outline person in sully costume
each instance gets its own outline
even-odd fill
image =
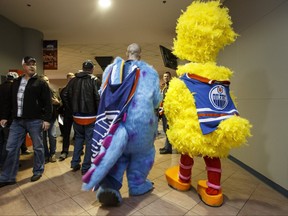
[[[128,46],[126,54],[129,60],[125,61],[119,57],[115,58],[112,64],[108,65],[103,74],[102,85],[100,90],[101,94],[101,98],[94,130],[92,150],[92,165],[90,169],[82,178],[83,181],[82,190],[97,190],[96,197],[102,205],[111,206],[117,206],[123,200],[119,191],[122,186],[123,177],[125,170],[127,176],[129,191],[129,195],[134,196],[145,194],[153,189],[153,184],[147,178],[154,162],[155,154],[154,140],[157,134],[158,118],[157,113],[161,98],[158,73],[153,68],[143,61],[140,61],[141,48],[138,44],[134,43]]]
[[[167,169],[165,173],[169,185],[176,189],[184,191],[190,189],[193,162],[193,157],[201,156],[205,161],[208,179],[198,181],[197,191],[202,201],[209,206],[221,206],[223,202],[223,196],[221,188],[221,163],[220,159],[228,156],[230,149],[241,146],[245,143],[250,135],[250,130],[251,126],[249,121],[239,116],[239,113],[234,104],[234,98],[229,91],[230,80],[232,73],[228,68],[216,65],[216,58],[219,51],[236,40],[237,35],[231,27],[232,23],[227,8],[221,6],[220,1],[210,1],[206,2],[194,1],[179,18],[177,23],[176,30],[177,35],[174,41],[173,52],[179,59],[184,60],[185,64],[179,65],[176,72],[179,78],[174,78],[170,81],[170,85],[164,100],[164,109],[168,120],[169,128],[167,132],[168,138],[173,146],[181,155],[179,165]]]

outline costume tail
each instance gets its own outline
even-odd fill
[[[98,188],[101,181],[115,164],[119,158],[123,153],[128,141],[128,134],[125,128],[120,124],[116,130],[114,134],[109,135],[103,140],[103,144],[98,155],[94,160],[89,170],[82,178],[83,181],[82,190],[90,190],[94,188],[95,191]]]

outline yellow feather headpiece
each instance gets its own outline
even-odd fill
[[[228,9],[224,7],[221,7],[221,3],[217,1],[202,2],[197,0],[188,6],[186,11],[182,13],[182,14],[177,21],[176,32],[177,35],[174,41],[173,53],[179,58],[183,60],[188,60],[192,62],[199,63],[215,62],[218,54],[221,49],[235,41],[237,34],[233,31],[231,18],[228,13]]]

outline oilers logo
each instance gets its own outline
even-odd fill
[[[219,110],[224,110],[228,103],[228,99],[226,91],[224,86],[220,85],[216,85],[210,90],[209,94],[209,98],[210,102],[213,106],[215,108]]]

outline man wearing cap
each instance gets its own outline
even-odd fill
[[[91,159],[92,151],[91,153],[92,137],[93,133],[94,125],[96,118],[100,97],[98,93],[99,83],[99,79],[93,75],[94,67],[94,63],[90,60],[86,60],[82,65],[82,71],[76,73],[74,78],[70,81],[65,89],[64,88],[62,94],[62,99],[64,106],[68,108],[73,115],[73,126],[75,134],[74,149],[71,165],[72,170],[75,171],[79,170],[81,167],[80,163],[81,161],[81,153],[83,149],[84,141],[86,146],[85,151],[84,158],[81,171],[83,175],[87,172],[90,167],[91,163]]]
[[[39,78],[36,72],[36,59],[30,56],[23,57],[22,63],[24,75],[13,81],[11,92],[12,99],[6,103],[8,104],[4,111],[4,116],[9,116],[12,110],[13,121],[10,127],[9,135],[6,148],[7,152],[7,156],[3,166],[0,178],[0,187],[17,183],[16,182],[16,177],[19,165],[20,147],[24,141],[27,133],[28,132],[32,140],[34,153],[33,170],[33,176],[31,177],[31,181],[36,181],[40,179],[44,170],[45,159],[44,154],[43,138],[42,134],[43,130],[48,130],[49,126],[50,126],[49,121],[51,118],[52,112],[51,95],[48,84],[43,80]],[[4,118],[0,121],[1,126],[6,126],[8,118]]]

